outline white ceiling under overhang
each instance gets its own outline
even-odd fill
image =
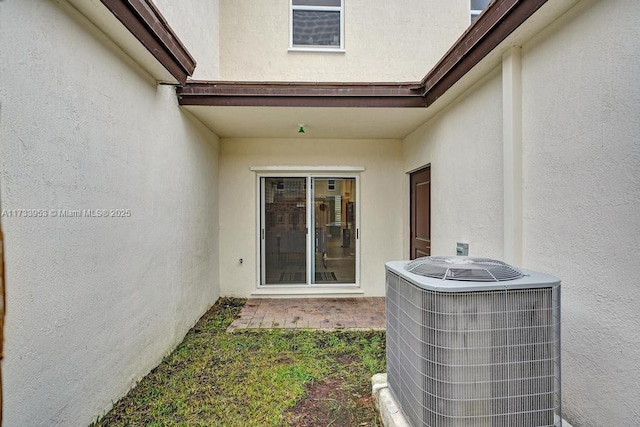
[[[356,139],[402,139],[418,127],[428,119],[427,108],[361,108],[339,107],[269,107],[219,106],[192,106],[181,106],[191,113],[221,138],[290,138],[294,137],[307,138]],[[298,124],[304,124],[305,134],[298,133]]]

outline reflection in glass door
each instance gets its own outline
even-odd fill
[[[304,177],[264,177],[260,178],[261,196],[261,285],[312,285],[353,284],[357,283],[356,268],[358,231],[356,220],[356,177],[318,177],[306,176]]]
[[[313,178],[313,209],[312,213],[314,230],[312,274],[312,283],[317,284],[356,283],[356,262],[355,191],[355,178]]]
[[[306,232],[307,212],[306,208],[307,196],[307,179],[303,177],[285,178],[275,178],[267,177],[261,179],[262,209],[261,239],[262,243],[262,284],[307,284],[307,245]]]

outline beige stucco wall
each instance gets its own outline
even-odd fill
[[[503,258],[502,203],[502,103],[500,70],[496,69],[454,103],[403,140],[403,172],[409,172],[431,164],[431,205],[432,255],[456,255],[456,242],[469,242],[469,255]],[[402,236],[409,235],[409,215],[407,209],[403,217],[405,231]],[[405,236],[403,249],[404,258],[409,257],[409,241]],[[409,175],[405,174],[405,188],[409,189]],[[409,205],[408,190],[405,195],[405,208]]]
[[[220,79],[219,46],[219,0],[192,0],[186,1],[164,0],[153,0],[171,27],[196,61],[196,68],[191,78],[199,80],[216,80]]]
[[[390,6],[386,0],[345,0],[345,53],[289,52],[289,1],[273,0],[220,0],[220,60],[221,80],[282,81],[419,81],[443,55],[469,24],[469,0],[404,0],[401,5]]]
[[[585,1],[523,47],[524,217],[524,250],[528,267],[552,272],[562,278],[563,352],[563,398],[566,417],[576,425],[640,425],[640,335],[640,289],[637,271],[640,233],[640,64],[639,2],[631,0],[604,1]]]
[[[217,182],[219,147],[217,137],[178,107],[173,86],[160,86],[82,19],[74,20],[52,1],[2,1],[0,19],[0,104],[0,190],[2,194],[2,210],[41,209],[48,217],[1,217],[5,246],[7,307],[3,368],[4,426],[76,426],[89,424],[159,362],[218,297]],[[58,210],[121,209],[130,211],[130,217],[52,217]]]
[[[360,206],[356,207],[360,216],[361,272],[361,288],[366,296],[384,296],[384,262],[399,258],[402,253],[401,207],[402,201],[402,182],[400,140],[332,140],[296,138],[292,139],[221,139],[220,178],[220,287],[222,295],[247,296],[257,288],[257,177],[256,172],[250,170],[251,166],[281,165],[298,166],[363,166],[366,170],[360,174]],[[238,263],[240,258],[244,260],[243,264]]]
[[[640,344],[637,333],[640,323],[637,243],[640,238],[640,86],[637,76],[640,71],[640,42],[636,17],[640,12],[640,3],[626,0],[583,1],[522,46],[522,141],[523,267],[554,274],[562,279],[563,416],[576,426],[640,425],[640,411],[637,404],[640,393]],[[406,172],[427,163],[432,165],[432,221],[434,254],[454,254],[456,240],[471,240],[471,255],[503,256],[503,213],[504,185],[502,175],[503,114],[500,72],[495,71],[403,141],[403,168]],[[408,219],[408,200],[405,196],[405,215]]]

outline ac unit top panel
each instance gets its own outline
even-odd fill
[[[522,277],[512,280],[489,282],[446,280],[429,277],[409,272],[404,267],[411,261],[392,261],[385,264],[386,270],[391,272],[403,278],[421,288],[434,291],[445,292],[459,292],[482,291],[513,289],[524,289],[556,287],[560,286],[560,279],[554,276],[529,270],[519,269],[523,273]]]

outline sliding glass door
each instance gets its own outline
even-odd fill
[[[356,260],[355,187],[355,178],[313,178],[313,216],[314,234],[313,247],[314,255],[312,265],[312,283],[322,284],[341,283],[356,283]]]
[[[356,177],[295,176],[293,177],[264,177],[260,178],[261,202],[261,285],[332,285],[357,283],[357,269],[358,229],[356,221]]]
[[[307,194],[307,179],[303,177],[266,177],[261,179],[262,204],[261,208],[262,214],[261,238],[262,242],[262,284],[307,283],[307,277]]]

